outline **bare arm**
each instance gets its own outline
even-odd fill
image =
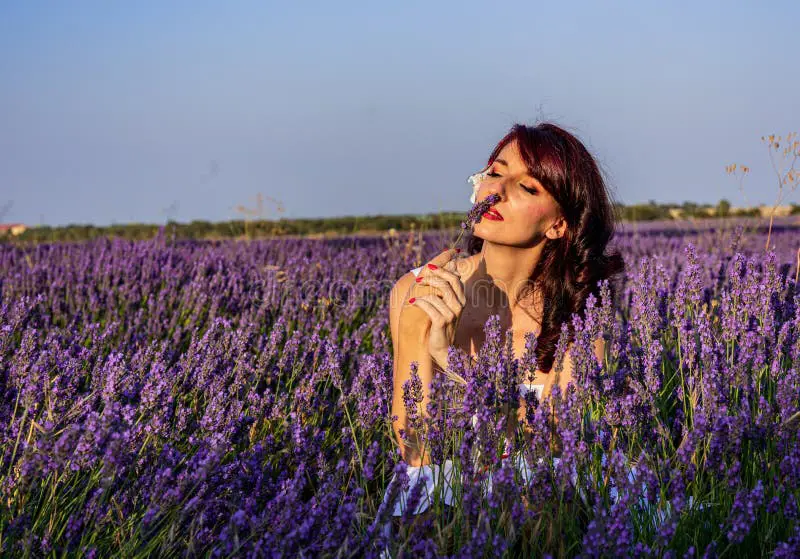
[[[430,325],[430,321],[424,311],[407,303],[413,285],[415,296],[427,289],[432,292],[432,288],[426,288],[414,285],[414,274],[408,273],[395,284],[390,295],[390,326],[393,348],[393,379],[392,416],[397,416],[397,420],[392,422],[392,428],[404,460],[411,466],[419,466],[430,463],[430,457],[426,450],[423,458],[420,449],[413,446],[421,447],[421,442],[414,431],[407,426],[407,416],[403,401],[403,384],[410,379],[411,362],[418,362],[418,373],[423,385],[423,397],[421,415],[426,415],[425,411],[430,398],[429,389],[433,373],[433,363],[427,348],[426,337]],[[412,445],[407,445],[401,440],[400,429],[405,429]],[[399,320],[403,313],[403,321]]]
[[[410,273],[402,277],[393,288],[390,297],[390,324],[393,346],[393,386],[392,415],[397,415],[397,421],[393,422],[393,430],[404,459],[409,465],[418,466],[430,464],[430,457],[418,435],[408,424],[406,411],[403,402],[403,385],[410,377],[412,361],[417,363],[417,372],[421,380],[423,397],[418,410],[423,420],[427,415],[427,407],[430,400],[430,385],[433,379],[435,359],[439,366],[446,366],[447,352],[453,341],[455,325],[465,302],[462,283],[459,275],[454,270],[455,263],[452,259],[456,253],[452,248],[437,255],[416,278]],[[402,427],[407,433],[408,443],[402,442],[399,431]],[[414,298],[414,304],[409,303],[410,298]]]

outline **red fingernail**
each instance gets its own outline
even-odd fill
[[[411,298],[410,300],[409,298],[409,304],[414,304],[415,300],[416,300],[415,298]]]
[[[439,267],[433,264],[427,264],[428,268],[432,270],[437,270],[438,268]]]
[[[459,248],[457,248],[455,249],[456,253],[460,253],[461,251],[461,249]]]
[[[414,280],[418,283],[422,281],[423,279],[422,277],[418,277]]]

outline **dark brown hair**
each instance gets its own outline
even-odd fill
[[[559,205],[568,229],[560,239],[546,239],[541,257],[530,279],[529,286],[540,291],[544,304],[541,329],[536,349],[537,365],[540,370],[547,372],[552,368],[556,346],[561,332],[561,324],[570,320],[573,313],[583,314],[587,297],[591,292],[598,296],[599,282],[625,270],[625,264],[619,252],[606,254],[606,247],[614,234],[614,210],[605,183],[595,159],[575,136],[550,122],[531,126],[517,123],[498,143],[488,160],[489,166],[508,143],[516,140],[522,158],[531,176],[539,181]],[[474,254],[480,251],[484,240],[472,235],[468,242],[469,252]],[[574,338],[571,331],[568,342]]]

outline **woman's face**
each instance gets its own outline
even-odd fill
[[[538,181],[529,175],[527,168],[519,153],[516,140],[512,140],[502,148],[497,157],[488,168],[486,177],[481,181],[477,196],[478,202],[493,193],[500,195],[500,201],[491,208],[474,227],[474,235],[491,243],[522,247],[530,247],[538,243],[545,237],[553,239],[560,237],[565,232],[566,226],[557,203]]]

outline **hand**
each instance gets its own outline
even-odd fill
[[[430,327],[427,339],[429,353],[438,366],[444,370],[447,366],[448,349],[453,343],[459,318],[466,303],[464,288],[454,257],[457,251],[450,250],[443,253],[424,266],[416,280],[416,285],[411,289],[409,303],[424,311],[430,323]],[[424,290],[420,286],[427,286],[433,289]]]

